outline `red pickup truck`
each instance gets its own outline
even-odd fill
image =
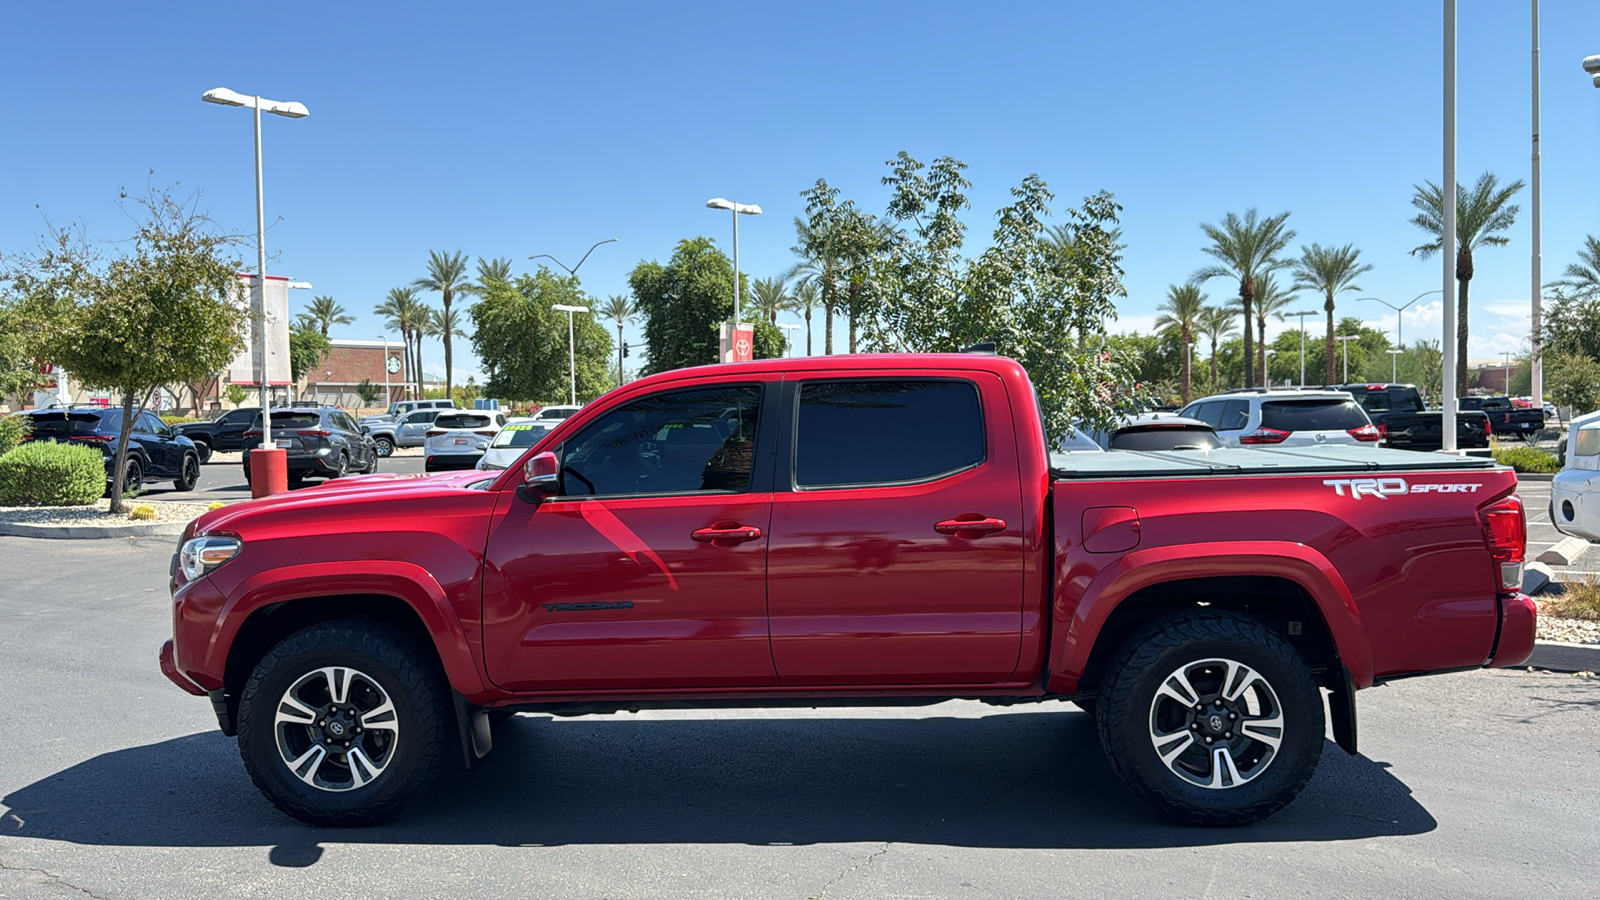
[[[160,650],[161,670],[185,691],[208,697],[255,783],[283,811],[314,824],[361,824],[392,814],[452,756],[470,767],[491,748],[493,722],[518,710],[573,715],[651,708],[928,704],[963,697],[1002,705],[1069,699],[1093,715],[1111,764],[1139,798],[1182,821],[1222,826],[1260,820],[1292,801],[1311,776],[1324,747],[1325,722],[1346,752],[1356,751],[1355,690],[1407,676],[1524,662],[1534,645],[1535,605],[1519,592],[1526,528],[1513,473],[1484,460],[1364,448],[1050,453],[1034,389],[1020,365],[998,356],[952,355],[817,357],[679,370],[635,381],[582,408],[505,471],[354,478],[209,512],[188,527],[173,562],[174,638]]]

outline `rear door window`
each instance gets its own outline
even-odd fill
[[[1208,401],[1192,405],[1180,414],[1185,417],[1197,419],[1216,428],[1219,424],[1223,401]]]
[[[885,485],[929,481],[975,467],[983,461],[986,453],[983,420],[976,386],[965,380],[903,380],[808,382],[801,386],[795,447],[794,485],[803,488]]]
[[[1304,399],[1268,401],[1262,404],[1262,427],[1288,432],[1309,431],[1344,431],[1369,425],[1370,420],[1354,400],[1333,398]]]
[[[1219,431],[1243,430],[1248,424],[1250,415],[1249,402],[1245,400],[1228,400],[1222,404],[1218,417],[1218,421],[1210,424]]]

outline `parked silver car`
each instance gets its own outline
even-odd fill
[[[389,457],[397,447],[420,447],[425,443],[427,430],[444,410],[435,408],[417,410],[403,414],[397,422],[363,424],[362,428],[373,439],[378,457]]]

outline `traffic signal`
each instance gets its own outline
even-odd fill
[[[624,359],[630,355],[630,346],[626,343],[622,346]]]

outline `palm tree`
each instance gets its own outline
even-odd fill
[[[801,315],[805,324],[806,342],[806,354],[809,358],[812,354],[812,344],[811,321],[813,311],[818,308],[820,302],[818,286],[814,283],[809,281],[801,281],[795,288],[790,297],[789,310]]]
[[[1600,296],[1600,238],[1589,234],[1585,239],[1584,246],[1578,250],[1579,262],[1568,265],[1564,271],[1564,278],[1552,284],[1571,289],[1577,296],[1584,297]]]
[[[1210,340],[1210,362],[1211,392],[1215,393],[1218,387],[1217,352],[1219,343],[1232,337],[1235,333],[1236,313],[1228,308],[1220,307],[1204,307],[1197,317],[1197,332]]]
[[[402,337],[405,374],[405,381],[420,385],[420,338],[417,333],[420,322],[430,314],[430,310],[420,301],[416,289],[411,287],[397,287],[390,289],[384,302],[375,307],[374,314],[385,317],[386,327],[399,331]]]
[[[1469,293],[1469,285],[1474,273],[1473,252],[1486,246],[1500,246],[1509,243],[1503,233],[1512,226],[1519,207],[1508,202],[1525,185],[1520,179],[1502,188],[1496,176],[1486,170],[1470,191],[1459,183],[1455,186],[1457,241],[1455,265],[1458,288],[1456,378],[1455,391],[1458,399],[1466,389]],[[1426,259],[1442,250],[1443,234],[1443,200],[1441,186],[1426,181],[1424,186],[1414,186],[1415,193],[1411,203],[1420,211],[1410,222],[1434,237],[1433,241],[1411,250],[1412,254]]]
[[[1258,361],[1262,386],[1270,386],[1268,375],[1268,350],[1265,338],[1265,328],[1268,317],[1276,314],[1281,322],[1283,310],[1293,301],[1295,296],[1292,288],[1286,291],[1279,286],[1274,275],[1266,274],[1259,279],[1254,303],[1258,337],[1257,346]]]
[[[1187,405],[1191,398],[1191,387],[1192,345],[1207,298],[1195,284],[1169,286],[1167,300],[1158,308],[1161,314],[1154,323],[1158,330],[1175,329],[1179,331],[1181,362],[1181,388],[1182,404]]]
[[[1232,277],[1238,279],[1240,306],[1245,320],[1244,329],[1245,387],[1253,387],[1252,358],[1252,338],[1250,326],[1256,278],[1291,264],[1277,257],[1296,235],[1285,227],[1289,211],[1257,221],[1257,209],[1251,207],[1242,220],[1230,211],[1220,225],[1201,224],[1201,229],[1213,243],[1201,250],[1222,262],[1198,270],[1191,280],[1199,283],[1214,277]]]
[[[824,316],[824,355],[833,355],[833,315],[838,306],[837,282],[841,266],[840,255],[834,246],[836,236],[812,229],[807,221],[797,216],[794,221],[796,232],[796,245],[790,249],[803,259],[780,276],[785,280],[798,278],[797,288],[804,284],[813,284],[820,288],[819,304]]]
[[[353,324],[355,319],[347,314],[347,310],[330,296],[315,296],[302,316],[319,328],[322,336],[327,337],[331,325],[344,325]]]
[[[471,285],[470,293],[481,296],[493,282],[510,282],[512,262],[509,258],[496,258],[488,261],[479,256],[476,263],[478,279]]]
[[[1354,280],[1374,268],[1369,264],[1358,264],[1359,251],[1350,244],[1340,247],[1323,247],[1315,242],[1308,247],[1302,246],[1302,257],[1294,263],[1294,288],[1312,290],[1324,295],[1326,319],[1325,356],[1326,363],[1324,384],[1334,384],[1335,330],[1334,316],[1336,295],[1341,292],[1362,290]]]
[[[473,294],[475,287],[465,282],[466,268],[466,259],[463,253],[457,252],[451,256],[435,251],[430,251],[427,276],[413,280],[413,286],[423,290],[439,292],[442,296],[444,312],[448,314],[455,294]],[[446,380],[445,397],[452,400],[453,360],[451,333],[442,333],[445,358]]]
[[[622,384],[624,379],[623,362],[624,353],[623,330],[625,322],[634,318],[640,310],[638,305],[632,297],[625,295],[612,295],[597,306],[595,311],[598,316],[614,320],[618,331],[618,385]]]
[[[763,279],[755,281],[752,287],[752,304],[771,324],[775,324],[778,313],[784,309],[789,299],[786,293],[785,279],[779,278]]]

